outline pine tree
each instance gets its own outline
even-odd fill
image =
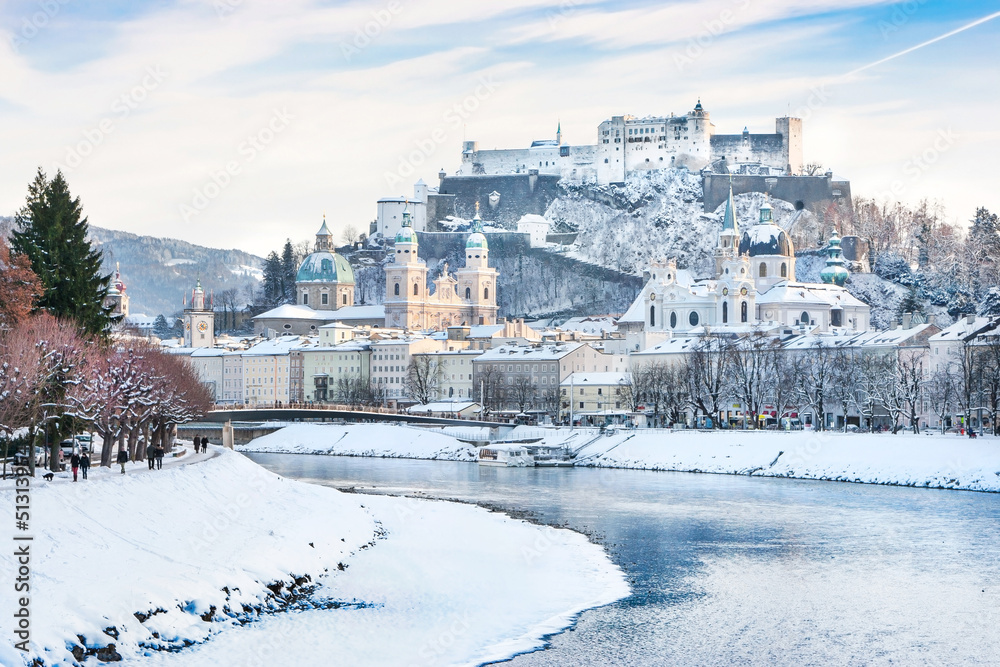
[[[158,314],[153,325],[153,334],[162,339],[171,335],[171,328],[163,314]]]
[[[283,296],[282,273],[282,268],[281,259],[276,252],[273,251],[266,257],[263,269],[263,294],[266,305],[275,305],[281,302]]]
[[[297,258],[291,241],[288,239],[284,245],[281,258],[282,268],[283,290],[283,303],[295,303],[296,299],[296,290],[295,283],[297,272]]]
[[[36,307],[59,317],[74,319],[85,333],[99,335],[107,331],[116,319],[104,305],[111,276],[101,274],[102,255],[92,247],[87,238],[89,221],[83,216],[79,198],[73,198],[61,171],[50,181],[39,167],[34,181],[30,184],[26,204],[15,216],[16,227],[11,237],[12,253],[27,257],[45,290]]]

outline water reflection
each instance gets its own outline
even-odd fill
[[[1000,495],[775,479],[616,470],[482,467],[463,463],[264,454],[251,457],[279,474],[340,488],[353,487],[381,493],[403,493],[487,503],[530,513],[539,520],[589,533],[628,575],[634,594],[621,602],[583,614],[575,630],[553,637],[551,649],[515,658],[514,665],[945,664],[1000,664]]]

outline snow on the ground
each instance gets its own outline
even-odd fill
[[[212,446],[208,454],[188,454],[165,465],[163,471],[148,471],[144,463],[91,471],[91,479],[74,484],[65,472],[51,482],[32,478],[31,499],[31,541],[31,655],[25,656],[13,648],[14,586],[4,586],[0,596],[0,665],[21,665],[37,655],[48,665],[77,665],[70,650],[81,641],[92,650],[114,643],[116,652],[133,665],[167,660],[175,664],[238,664],[228,647],[241,646],[248,664],[401,664],[400,656],[431,656],[425,664],[472,663],[538,647],[545,635],[568,626],[575,612],[628,595],[623,576],[599,547],[574,532],[539,527],[470,506],[353,495],[278,477],[235,453]],[[317,594],[338,600],[372,603],[372,607],[273,614],[242,627],[229,615],[279,606],[267,585],[307,576],[320,587]],[[15,499],[13,479],[0,483],[0,507],[13,518]],[[295,660],[259,657],[275,647],[297,651]],[[12,548],[0,552],[2,571],[17,570]],[[154,649],[208,641],[170,655]],[[303,645],[296,647],[288,640],[299,632]],[[462,639],[451,637],[461,625]],[[104,632],[116,627],[117,639]]]
[[[438,430],[387,424],[362,424],[344,425],[322,424],[297,424],[258,438],[247,444],[237,447],[238,451],[268,453],[301,453],[396,458],[409,458],[466,461],[476,461],[476,448]],[[467,430],[472,434],[480,435],[480,430],[471,425]]]
[[[49,664],[75,664],[66,644],[78,644],[77,635],[82,635],[91,649],[114,643],[118,652],[126,656],[140,651],[139,645],[203,640],[216,629],[199,617],[214,606],[218,615],[226,606],[237,609],[266,603],[268,584],[307,575],[314,579],[374,538],[377,523],[355,498],[310,485],[286,481],[232,452],[216,450],[217,455],[198,463],[149,471],[144,463],[126,465],[130,473],[121,476],[120,467],[91,471],[90,479],[76,483],[63,479],[49,483],[35,477],[30,493],[31,541],[31,637],[34,654]],[[0,614],[0,662],[11,665],[11,613]],[[0,492],[5,515],[13,517],[14,492],[9,479]],[[15,571],[13,549],[3,549],[0,558],[4,572]],[[5,585],[0,593],[5,611],[13,608],[13,588]],[[159,609],[165,610],[141,624],[134,613],[148,614]],[[116,626],[120,636],[114,640],[103,631]]]
[[[804,431],[786,432],[765,431],[753,432],[739,431],[711,432],[679,430],[650,432],[619,430],[612,435],[600,438],[580,453],[584,465],[624,468],[755,475],[1000,492],[1000,440],[993,438],[970,439],[954,435],[922,434],[860,434]]]
[[[420,665],[476,665],[542,647],[543,637],[569,626],[578,612],[626,597],[630,591],[620,570],[609,562],[602,549],[570,531],[538,527],[475,507],[438,501],[366,496],[363,501],[381,520],[388,536],[373,548],[355,557],[346,571],[331,579],[319,592],[336,600],[363,600],[375,606],[330,611],[314,610],[277,616],[221,635],[212,641],[177,655],[162,654],[138,664],[195,666],[296,664],[413,666]]]

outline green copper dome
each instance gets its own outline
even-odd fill
[[[835,229],[825,250],[828,255],[826,266],[820,273],[821,280],[825,283],[843,286],[846,282],[850,275],[849,271],[844,266],[845,262],[842,255],[841,244],[841,240]]]
[[[316,282],[345,283],[353,284],[355,281],[352,268],[346,259],[338,254],[325,251],[319,251],[308,255],[303,261],[296,275],[296,283]]]
[[[477,248],[488,249],[488,244],[485,236],[482,231],[482,221],[479,212],[478,201],[476,207],[476,213],[471,222],[472,232],[467,240],[466,249],[472,249]]]
[[[402,216],[402,226],[395,238],[395,243],[406,243],[417,244],[417,233],[413,230],[411,222],[411,215],[407,206],[404,210]]]

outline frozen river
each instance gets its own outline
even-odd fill
[[[340,488],[472,501],[530,513],[538,521],[581,530],[603,545],[628,577],[634,593],[620,602],[584,613],[573,630],[552,637],[550,649],[514,658],[513,665],[759,665],[1000,664],[1000,495],[992,494],[775,479],[601,469],[488,468],[466,463],[255,453],[249,458],[284,476]],[[482,576],[470,562],[468,576]]]

